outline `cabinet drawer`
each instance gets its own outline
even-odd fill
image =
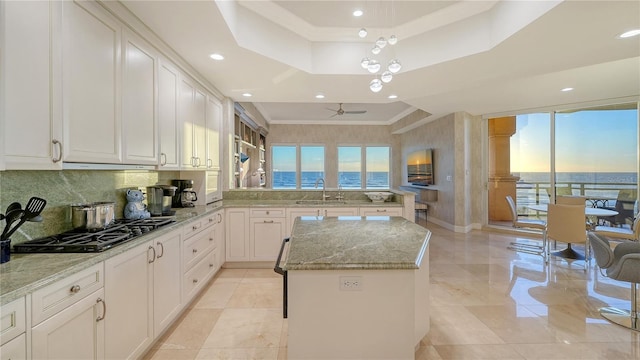
[[[0,346],[0,354],[2,355],[2,359],[17,360],[27,359],[26,352],[26,334],[21,334],[20,336],[12,340],[7,343]]]
[[[212,231],[207,231],[196,235],[184,241],[183,250],[183,259],[184,269],[188,270],[204,257],[210,249],[216,246]]]
[[[26,303],[25,297],[12,301],[11,303],[5,305],[0,308],[0,346],[15,338],[26,331]]]
[[[253,209],[254,208],[250,209],[250,215],[253,219],[253,217],[266,218],[284,218],[285,216],[285,209],[283,208],[259,208]]]
[[[184,239],[189,238],[189,237],[194,235],[203,230],[205,225],[203,219],[199,219],[192,221],[185,225],[184,225],[182,234]]]
[[[86,296],[103,287],[104,283],[103,275],[104,271],[102,262],[41,289],[36,291],[32,295],[32,324],[33,326],[48,318],[80,300]]]
[[[397,207],[360,207],[360,216],[403,216],[403,208]]]
[[[216,258],[216,253],[217,249],[214,249],[206,254],[204,258],[199,261],[195,266],[184,274],[183,281],[183,298],[185,303],[191,300],[213,275],[217,269]]]

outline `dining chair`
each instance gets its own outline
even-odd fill
[[[633,217],[637,207],[637,189],[621,189],[618,193],[614,207],[603,207],[607,209],[616,211],[619,213],[614,216],[601,218],[607,221],[611,224],[621,226],[627,224],[629,220],[633,221]]]
[[[603,236],[594,232],[589,232],[589,242],[593,252],[598,267],[606,272],[606,276],[612,279],[631,283],[631,305],[630,310],[626,310],[613,307],[605,307],[599,309],[600,314],[606,319],[612,322],[636,331],[640,331],[640,325],[638,322],[638,312],[639,310],[637,300],[637,285],[640,281],[640,243],[634,242],[628,242],[620,244],[612,250],[608,240]]]
[[[573,205],[581,205],[586,206],[586,197],[581,196],[567,195],[556,196],[556,204]]]
[[[529,229],[540,230],[542,237],[542,245],[518,242],[511,242],[507,248],[511,250],[539,255],[541,255],[546,263],[548,262],[548,253],[546,229],[547,225],[545,221],[533,219],[519,219],[517,212],[516,205],[513,199],[510,195],[506,195],[506,200],[509,205],[512,217],[512,223],[514,228]]]
[[[629,240],[639,242],[640,240],[640,214],[636,214],[635,219],[632,225],[631,229],[625,227],[601,226],[596,226],[593,231],[597,234],[610,238],[616,239]]]
[[[557,241],[567,243],[567,248],[563,250],[551,253],[552,255],[564,258],[582,260],[589,259],[588,246],[585,246],[585,256],[583,256],[572,249],[572,244],[576,244],[587,243],[587,233],[585,225],[585,206],[576,205],[554,204],[549,204],[547,215],[547,243],[550,239]],[[585,271],[587,267],[588,261],[585,261]]]

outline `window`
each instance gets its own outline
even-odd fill
[[[342,186],[342,188],[349,189],[358,189],[362,188],[361,174],[362,170],[362,152],[361,147],[351,146],[345,146],[343,147],[338,147],[338,184]]]
[[[315,184],[318,178],[325,178],[324,165],[324,146],[300,146],[300,154],[301,184],[301,188],[306,189],[315,188]]]
[[[365,155],[366,159],[366,189],[390,189],[390,181],[389,177],[390,171],[390,148],[386,146],[379,146],[375,147],[366,147]]]
[[[272,166],[273,172],[272,188],[277,189],[297,189],[296,162],[296,146],[272,146]]]

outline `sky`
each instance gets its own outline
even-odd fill
[[[638,124],[638,114],[636,110],[595,110],[564,113],[557,113],[555,117],[556,127],[556,172],[636,172],[638,165],[637,150]],[[550,115],[546,113],[517,115],[516,133],[511,138],[511,172],[550,172]]]

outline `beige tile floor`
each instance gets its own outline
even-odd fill
[[[585,272],[581,261],[570,262],[553,258],[547,267],[538,256],[512,252],[505,248],[512,240],[527,241],[525,237],[487,231],[476,231],[466,234],[459,234],[428,224],[433,233],[430,244],[431,300],[431,329],[416,352],[417,359],[640,359],[640,334],[610,323],[599,316],[597,309],[603,306],[629,307],[630,285],[602,277],[594,264]],[[282,319],[281,306],[282,279],[271,270],[223,269],[190,308],[147,354],[145,359],[286,359],[287,321]]]

